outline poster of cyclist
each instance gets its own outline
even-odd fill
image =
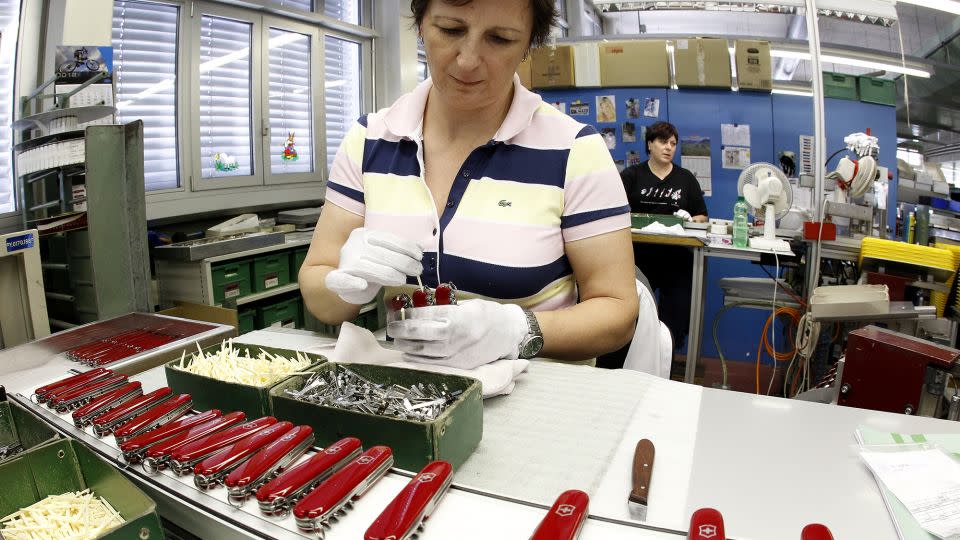
[[[97,83],[111,83],[112,63],[113,50],[111,46],[65,46],[56,47],[56,66],[57,82],[63,84],[78,84],[92,78],[102,71],[106,77]]]

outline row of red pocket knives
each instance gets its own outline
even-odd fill
[[[103,366],[160,346],[180,338],[156,331],[140,329],[133,329],[108,338],[100,339],[64,352],[69,359],[91,366]]]
[[[81,428],[91,426],[97,436],[114,433],[124,462],[141,464],[149,473],[168,467],[177,475],[193,473],[197,488],[206,489],[222,484],[227,488],[229,502],[240,505],[254,494],[263,513],[284,514],[292,509],[297,525],[304,530],[321,532],[391,468],[393,461],[391,448],[376,445],[364,452],[357,438],[342,439],[288,470],[314,443],[313,429],[268,417],[247,421],[243,412],[234,412],[224,415],[217,409],[181,418],[191,407],[192,401],[188,394],[174,395],[168,387],[143,395],[139,382],[131,382],[106,370],[94,370],[38,388],[33,398],[63,413],[71,411],[74,424]],[[384,510],[367,531],[366,539],[407,538],[419,530],[450,486],[452,479],[452,466],[445,461],[435,461],[424,467]],[[116,383],[105,389],[104,382],[119,378]]]

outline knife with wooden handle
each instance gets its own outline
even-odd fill
[[[688,531],[687,540],[726,540],[723,518],[719,511],[712,508],[701,508],[693,513]]]
[[[632,489],[628,498],[628,506],[632,520],[646,521],[650,486],[654,462],[655,450],[653,443],[647,439],[642,439],[637,444],[634,456],[632,474]]]
[[[585,492],[577,490],[567,490],[560,495],[529,540],[577,540],[588,516],[589,502],[589,497]]]
[[[825,525],[819,524],[810,524],[805,526],[801,533],[801,540],[835,540],[830,530]]]

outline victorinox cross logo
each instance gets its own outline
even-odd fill
[[[365,465],[370,463],[374,461],[374,458],[370,456],[360,456],[362,457],[358,458],[356,462],[359,464]]]
[[[707,539],[716,537],[717,533],[717,527],[714,525],[701,525],[699,528],[699,535],[703,538],[707,538]]]
[[[418,482],[423,483],[427,483],[432,481],[436,478],[436,474],[434,473],[423,473],[425,474],[421,474],[418,478]]]
[[[569,504],[562,504],[556,509],[556,514],[563,517],[567,517],[573,514],[576,509],[576,506]]]

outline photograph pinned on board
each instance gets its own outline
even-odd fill
[[[633,142],[637,142],[636,133],[636,124],[632,122],[626,122],[622,124],[622,139],[624,143]]]
[[[660,102],[659,98],[645,98],[644,104],[643,113],[645,117],[657,118],[659,116]]]
[[[631,150],[626,153],[627,158],[626,161],[628,166],[640,165],[641,161],[641,157],[638,151]]]
[[[641,101],[637,98],[630,98],[626,100],[626,111],[628,119],[639,119],[641,116]]]
[[[739,147],[727,146],[722,148],[722,166],[726,169],[744,169],[751,164],[750,147]]]
[[[549,105],[553,106],[555,108],[562,113],[566,114],[567,112],[567,104],[564,102],[549,102]]]
[[[605,95],[596,97],[597,105],[597,123],[611,123],[617,121],[616,103],[616,99],[614,95]]]
[[[616,136],[616,128],[603,128],[599,131],[604,140],[608,149],[612,150],[616,148],[617,143]]]
[[[615,160],[615,164],[618,170],[618,172],[622,172],[626,167],[628,165],[626,165],[624,160]]]
[[[590,116],[590,103],[585,103],[579,100],[576,100],[570,104],[570,116]]]

